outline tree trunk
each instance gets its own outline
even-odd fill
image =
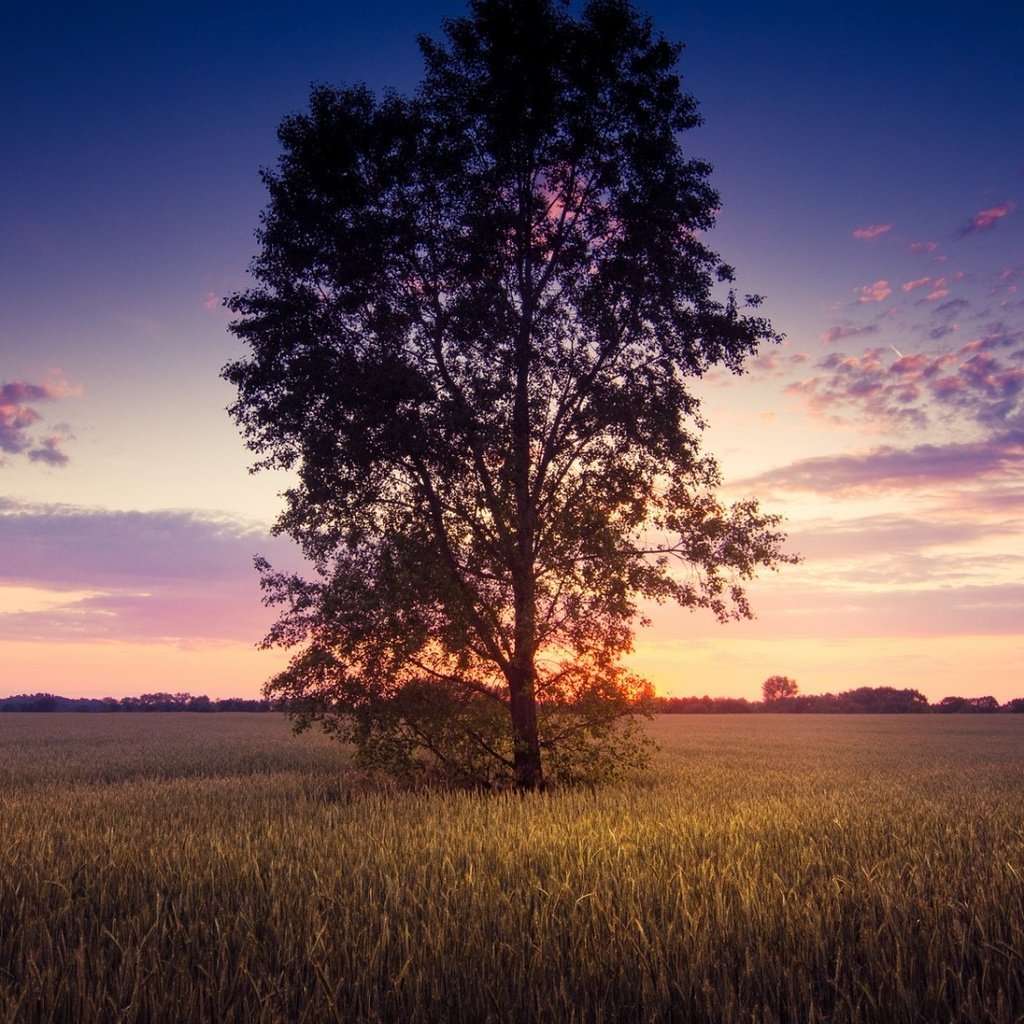
[[[509,682],[516,787],[521,791],[542,789],[543,779],[537,720],[536,665],[536,593],[534,571],[535,512],[531,496],[531,428],[529,394],[533,308],[531,259],[528,245],[523,254],[522,280],[525,284],[522,296],[522,318],[514,346],[515,385],[511,427],[512,476],[515,504],[515,549],[512,572],[512,585],[514,605],[514,648]],[[529,239],[532,228],[530,202],[532,189],[521,195],[522,239]]]
[[[515,671],[516,679],[510,686],[510,703],[513,732],[515,783],[518,790],[538,790],[544,788],[538,730],[535,682],[532,667]]]

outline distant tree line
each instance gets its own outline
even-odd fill
[[[762,685],[762,701],[756,702],[732,698],[692,697],[654,698],[655,709],[662,713],[676,714],[769,712],[774,713],[864,713],[887,714],[926,713],[1024,713],[1024,698],[1012,699],[1002,706],[994,696],[973,697],[947,696],[933,706],[919,690],[907,688],[901,689],[888,686],[871,687],[865,686],[836,694],[830,693],[811,695],[800,694],[797,682],[786,676],[774,675],[767,678]]]
[[[821,713],[830,714],[859,713],[890,714],[921,713],[1024,713],[1024,698],[1015,698],[1001,705],[993,696],[973,697],[948,696],[934,704],[929,703],[926,697],[915,689],[899,689],[887,686],[875,687],[865,686],[836,694],[800,695],[782,696],[753,702],[742,698],[712,697],[653,697],[653,706],[656,713],[677,714],[705,714],[768,713],[791,714]]]
[[[775,676],[766,681],[767,694],[761,702],[742,698],[701,696],[674,697],[656,696],[649,699],[652,712],[664,714],[841,713],[1024,713],[1024,698],[1015,698],[1001,705],[993,696],[971,697],[949,696],[932,705],[918,690],[866,686],[836,694],[800,695],[794,681]],[[188,693],[150,693],[136,697],[70,698],[47,693],[37,693],[0,698],[0,712],[73,712],[96,713],[137,712],[265,712],[274,710],[273,702],[267,699],[229,698],[212,699],[206,695],[194,696]],[[792,685],[779,683],[780,678]]]
[[[47,693],[17,695],[0,699],[0,712],[73,712],[96,713],[127,712],[182,712],[271,711],[271,701],[264,699],[230,698],[212,699],[206,695],[194,696],[188,693],[150,693],[136,697],[70,698]]]

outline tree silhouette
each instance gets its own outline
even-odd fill
[[[838,694],[837,701],[843,711],[854,713],[913,713],[927,710],[929,706],[926,696],[918,690],[911,688],[900,689],[888,686],[871,687],[864,686]]]
[[[679,52],[624,0],[591,0],[577,19],[555,0],[473,0],[469,16],[444,22],[445,41],[421,40],[426,75],[415,97],[375,96],[365,87],[314,88],[308,111],[282,121],[279,166],[262,174],[270,194],[251,271],[258,286],[228,299],[235,333],[251,351],[222,371],[239,392],[231,411],[263,467],[284,467],[297,473],[276,528],[298,540],[319,578],[276,573],[260,559],[266,601],[283,609],[265,644],[303,647],[266,689],[304,727],[314,721],[356,743],[362,759],[400,769],[431,763],[459,781],[536,788],[546,780],[595,777],[635,760],[639,746],[632,718],[649,686],[623,668],[641,597],[710,610],[721,619],[750,615],[742,581],[786,559],[777,520],[749,500],[726,508],[715,496],[719,470],[699,448],[700,409],[688,383],[716,363],[738,373],[744,358],[774,336],[767,321],[744,312],[728,285],[734,274],[703,242],[719,203],[706,164],[683,153],[678,135],[700,121],[674,70]]]
[[[772,702],[797,696],[798,688],[796,681],[788,677],[780,675],[773,675],[766,679],[762,685],[762,697],[765,702]]]

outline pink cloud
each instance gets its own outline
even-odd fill
[[[891,368],[893,372],[918,376],[922,375],[929,364],[930,361],[925,354],[917,353],[919,354],[904,355],[900,356]]]
[[[203,308],[209,311],[216,310],[222,306],[222,297],[211,291],[209,291],[203,301]]]
[[[970,221],[957,232],[957,238],[991,229],[1004,218],[1016,209],[1016,202],[1008,201],[1000,205],[981,211],[973,216]]]
[[[891,429],[907,423],[923,426],[927,421],[926,414],[917,407],[919,375],[914,368],[915,357],[900,357],[897,363],[891,363],[890,349],[868,349],[860,357],[834,353],[817,363],[819,373],[790,384],[785,390],[787,394],[800,395],[812,415],[826,422],[849,422],[851,418],[868,430]]]
[[[834,327],[819,335],[819,340],[824,343],[828,344],[845,339],[873,334],[877,333],[878,329],[877,325],[851,326],[850,327],[838,326]]]
[[[968,342],[955,351],[937,354],[920,353],[902,354],[891,348],[869,349],[858,357],[835,352],[816,363],[816,373],[786,387],[786,393],[800,396],[813,416],[832,422],[852,422],[872,430],[889,431],[910,425],[923,427],[938,417],[987,431],[1017,429],[1024,423],[1024,341],[996,332]]]
[[[749,361],[747,365],[750,369],[767,374],[771,374],[778,369],[782,361],[776,354],[762,353],[752,360]]]
[[[929,242],[918,242],[912,243],[908,246],[908,250],[912,252],[934,253],[939,247],[939,243],[932,241]]]
[[[865,240],[871,240],[887,233],[891,230],[893,225],[891,224],[878,224],[856,229],[852,233],[853,238]]]
[[[930,385],[930,389],[936,398],[947,400],[968,390],[968,384],[964,378],[956,376],[945,376],[933,380]]]
[[[922,277],[920,278],[905,282],[901,286],[901,290],[906,293],[908,293],[918,288],[930,285],[934,282],[931,277]]]
[[[944,277],[936,279],[929,276],[925,276],[902,283],[901,290],[905,293],[909,293],[919,288],[928,287],[933,290],[925,298],[932,301],[940,299],[949,295],[949,291],[946,287],[946,281]]]
[[[858,303],[863,304],[871,302],[882,302],[893,293],[887,280],[879,280],[870,285],[862,286],[859,290]]]

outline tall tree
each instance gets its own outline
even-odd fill
[[[376,96],[364,87],[314,88],[308,111],[282,121],[279,165],[262,174],[270,195],[251,272],[258,285],[229,299],[234,332],[251,351],[222,372],[239,390],[232,411],[261,467],[285,467],[297,474],[276,528],[297,540],[319,575],[311,582],[261,565],[267,602],[283,609],[265,644],[303,647],[266,691],[286,703],[301,728],[314,720],[356,742],[365,759],[408,768],[427,760],[461,780],[537,788],[546,780],[593,776],[627,763],[639,748],[629,726],[648,685],[622,668],[642,598],[710,610],[721,619],[751,615],[741,584],[758,569],[785,561],[777,519],[748,501],[725,508],[715,496],[719,470],[699,448],[700,414],[688,382],[718,363],[734,371],[773,331],[728,289],[734,273],[703,241],[720,201],[708,182],[709,165],[684,153],[679,136],[701,120],[675,71],[679,50],[624,0],[590,0],[577,19],[558,0],[471,0],[468,16],[444,22],[444,41],[420,40],[426,76],[414,97]]]

